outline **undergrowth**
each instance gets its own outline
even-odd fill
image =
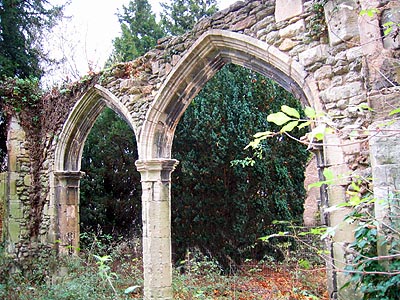
[[[108,235],[84,233],[82,237],[82,249],[78,256],[70,256],[58,257],[54,254],[44,258],[27,260],[22,264],[16,264],[12,258],[5,255],[3,250],[0,256],[0,299],[9,300],[29,300],[33,299],[50,300],[125,299],[143,299],[143,277],[141,247],[139,238],[129,242],[122,239],[114,239]],[[233,273],[227,274],[215,260],[195,249],[187,253],[184,260],[177,263],[174,269],[173,284],[174,299],[244,299],[325,299],[326,287],[325,269],[317,261],[308,259],[304,254],[304,249],[299,248],[299,251],[287,252],[288,243],[280,245],[286,252],[285,262],[277,262],[271,257],[266,257],[260,261],[248,260]]]

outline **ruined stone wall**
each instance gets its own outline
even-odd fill
[[[142,137],[146,123],[159,123],[159,119],[149,119],[148,111],[163,100],[159,93],[168,85],[178,84],[173,75],[182,62],[195,63],[201,59],[192,53],[194,47],[211,31],[223,41],[231,33],[239,34],[247,42],[248,52],[252,51],[255,44],[264,48],[271,68],[280,72],[271,73],[271,78],[304,100],[301,88],[290,76],[294,68],[309,84],[314,99],[307,99],[318,110],[328,114],[338,131],[331,135],[326,135],[322,168],[329,168],[337,174],[347,174],[354,171],[369,172],[369,145],[363,134],[349,137],[350,133],[366,129],[373,123],[386,119],[389,111],[399,103],[400,91],[398,87],[400,80],[398,61],[400,54],[400,35],[393,35],[383,38],[380,26],[390,16],[400,19],[398,1],[329,0],[324,7],[316,7],[314,1],[290,0],[253,0],[234,4],[228,8],[200,21],[193,30],[181,36],[161,39],[156,47],[143,56],[131,62],[118,64],[97,74],[87,75],[78,82],[65,85],[59,92],[58,96],[71,101],[60,109],[46,110],[43,114],[59,114],[57,126],[42,135],[44,144],[49,143],[44,154],[46,161],[41,165],[40,181],[47,201],[44,209],[39,235],[39,242],[54,241],[59,238],[60,222],[65,219],[72,222],[77,220],[79,201],[79,163],[68,164],[65,156],[59,155],[57,151],[61,149],[74,159],[79,160],[80,150],[94,121],[105,105],[109,106],[125,117],[137,135],[138,148],[145,146]],[[30,212],[31,166],[25,131],[20,127],[18,118],[13,117],[9,125],[8,140],[9,161],[7,174],[2,177],[7,183],[5,220],[4,227],[8,251],[22,257],[29,254],[30,241],[27,232]],[[335,257],[345,257],[344,250],[352,239],[352,229],[342,222],[346,210],[321,216],[328,219],[331,226],[339,226],[331,247]],[[179,114],[212,75],[197,82],[191,94],[177,95],[187,87],[175,87],[178,111],[163,109],[160,114]],[[345,200],[349,182],[344,180],[328,189],[329,202],[324,204],[330,207]],[[215,50],[219,60],[215,69],[234,61],[234,47],[229,57],[224,51],[229,51],[222,47]],[[254,57],[250,56],[241,62],[243,66],[261,72],[263,67]],[[382,10],[382,14],[371,19],[367,16],[359,16],[360,9],[375,7]],[[382,182],[391,179],[375,172]],[[189,85],[192,79],[189,75],[181,84]],[[76,231],[77,226],[71,223],[70,228]],[[171,116],[176,123],[180,117]],[[202,72],[202,61],[197,68]],[[362,109],[368,105],[374,110]],[[287,74],[283,78],[275,74]],[[379,149],[379,142],[373,145]]]

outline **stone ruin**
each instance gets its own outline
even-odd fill
[[[400,174],[400,135],[387,136],[382,131],[369,138],[360,136],[352,139],[346,134],[357,130],[376,129],[388,118],[388,113],[400,103],[399,73],[400,37],[394,34],[382,35],[382,24],[389,20],[400,23],[400,3],[396,1],[360,0],[328,0],[319,15],[313,0],[252,0],[238,2],[228,8],[200,21],[193,30],[181,36],[163,38],[155,48],[136,60],[116,65],[97,74],[89,74],[79,82],[67,85],[57,92],[48,96],[49,109],[43,112],[42,127],[47,130],[41,137],[40,163],[33,173],[33,156],[28,133],[18,113],[12,116],[8,125],[8,171],[0,175],[0,193],[4,209],[2,221],[3,237],[8,252],[18,257],[30,256],[36,248],[32,246],[31,234],[32,188],[39,185],[42,206],[38,211],[36,244],[56,248],[59,253],[67,253],[79,244],[79,188],[81,173],[81,156],[85,140],[101,111],[108,106],[125,119],[135,133],[139,157],[136,165],[142,179],[144,291],[144,299],[172,299],[171,232],[170,200],[171,174],[178,162],[170,156],[175,128],[188,105],[211,77],[225,65],[231,63],[245,67],[272,79],[294,95],[305,105],[334,117],[338,132],[326,135],[323,145],[315,149],[318,159],[318,172],[327,168],[337,174],[356,172],[372,173],[375,197],[384,199],[398,190]],[[339,289],[347,280],[344,272],[339,272],[347,258],[346,247],[353,239],[353,226],[342,221],[351,208],[326,212],[328,208],[344,201],[349,182],[343,180],[321,192],[321,218],[328,226],[337,226],[336,234],[328,244],[332,261],[328,268],[328,287],[331,299],[358,299],[352,288]],[[375,211],[378,219],[383,219],[387,213],[386,208],[376,203]],[[372,17],[360,14],[361,9],[378,8],[380,13]],[[397,132],[400,128],[397,122],[386,128]],[[361,109],[368,106],[374,110]]]

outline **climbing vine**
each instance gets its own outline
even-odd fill
[[[327,35],[327,23],[325,18],[324,9],[324,5],[326,4],[327,0],[314,0],[312,4],[312,14],[309,21],[307,25],[308,31],[308,35],[311,40],[317,40],[321,38],[322,37]]]
[[[58,132],[65,120],[71,107],[86,89],[96,82],[97,75],[93,75],[85,78],[79,82],[65,86],[60,89],[56,88],[45,92],[40,86],[39,79],[32,77],[26,79],[12,78],[7,78],[0,81],[0,96],[1,100],[0,105],[8,123],[12,115],[16,116],[20,124],[26,133],[27,145],[30,161],[30,166],[31,184],[29,194],[29,203],[30,207],[28,227],[28,236],[31,240],[38,237],[43,214],[43,209],[45,205],[48,191],[47,185],[43,185],[43,176],[47,176],[44,164],[48,153]]]

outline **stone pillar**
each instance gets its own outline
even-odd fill
[[[173,299],[172,290],[171,222],[171,202],[170,198],[171,182],[171,174],[178,162],[177,160],[165,159],[153,159],[155,160],[139,161],[136,162],[137,169],[141,173],[142,191],[142,209],[143,231],[143,256],[144,278],[144,300],[156,299],[160,300]]]
[[[55,187],[56,199],[58,199],[57,207],[58,221],[58,234],[59,252],[63,254],[72,254],[76,253],[79,247],[79,235],[80,231],[79,224],[79,192],[80,180],[83,174],[82,172],[76,171],[67,171],[63,172],[54,172],[55,180]]]
[[[360,299],[353,286],[341,289],[349,280],[349,276],[343,272],[346,265],[346,249],[349,243],[354,242],[354,225],[347,224],[344,220],[346,216],[351,210],[351,208],[345,207],[331,211],[327,216],[328,226],[335,228],[335,234],[331,241],[326,243],[331,253],[331,260],[328,264],[328,290],[330,294],[330,299],[342,299],[353,300]],[[348,182],[346,178],[339,178],[351,173],[346,161],[345,154],[342,148],[346,146],[338,136],[326,134],[324,142],[324,155],[325,167],[332,171],[338,178],[334,183],[327,186],[327,191],[328,199],[327,208],[333,207],[346,201],[346,193]]]
[[[4,241],[3,232],[3,223],[5,219],[5,211],[7,195],[7,172],[2,172],[4,173],[0,173],[0,243]]]
[[[8,171],[4,178],[6,183],[5,196],[5,215],[3,220],[4,240],[6,244],[7,253],[15,253],[16,249],[16,244],[21,241],[22,236],[26,235],[28,229],[27,226],[29,215],[29,199],[30,177],[30,161],[29,154],[26,148],[26,134],[21,126],[17,117],[12,117],[8,125],[7,140],[7,151],[8,155],[7,166]]]
[[[369,128],[374,129],[381,128],[381,131],[370,139],[370,154],[372,171],[374,199],[376,199],[375,206],[375,218],[379,221],[380,225],[378,229],[381,236],[385,237],[389,234],[385,232],[386,228],[382,225],[383,223],[393,228],[398,231],[400,230],[400,220],[391,217],[391,215],[399,215],[400,199],[400,137],[400,122],[398,122],[382,128],[379,126],[383,124],[379,122]],[[381,247],[378,250],[380,255],[387,255],[386,245],[377,244]]]

